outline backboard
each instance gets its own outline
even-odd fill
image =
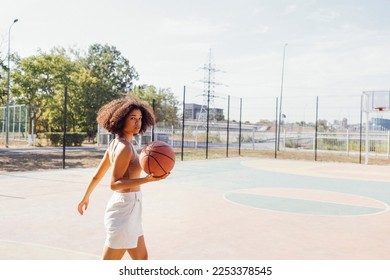
[[[363,94],[363,111],[368,112],[379,112],[386,111],[390,110],[390,91],[364,91]]]

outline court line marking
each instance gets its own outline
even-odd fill
[[[0,197],[10,198],[21,199],[26,199],[26,197],[20,197],[16,196],[4,195],[0,194]]]
[[[26,242],[21,242],[9,240],[6,240],[0,239],[0,243],[4,243],[20,245],[25,246],[34,247],[38,247],[56,251],[60,251],[72,254],[82,255],[95,258],[100,258],[100,256],[92,254],[82,252],[78,251],[61,248],[57,247],[40,244],[36,243]],[[61,260],[60,256],[57,260]]]

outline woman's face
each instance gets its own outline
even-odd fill
[[[140,129],[142,124],[142,114],[140,110],[138,109],[134,109],[136,110],[131,111],[126,120],[124,128],[124,132],[127,133],[135,135],[139,134]]]

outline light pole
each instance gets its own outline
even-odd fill
[[[5,147],[8,148],[9,144],[9,121],[10,113],[9,115],[10,89],[10,43],[11,35],[10,37],[12,27],[18,20],[19,19],[14,19],[13,23],[10,25],[8,35],[8,59],[7,78],[7,92],[6,111],[6,143]]]
[[[280,134],[282,114],[282,104],[283,90],[284,72],[285,56],[286,48],[288,44],[286,43],[285,43],[283,51],[283,57],[282,70],[281,85],[281,89],[279,105],[279,115],[278,132],[278,142],[277,149],[279,152],[280,138]]]

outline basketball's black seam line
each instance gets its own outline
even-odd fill
[[[155,160],[155,161],[165,173],[167,173],[165,169],[163,168],[159,162],[154,156],[150,155],[148,156],[152,158]],[[151,171],[149,166],[147,167],[149,167],[149,171]],[[149,165],[149,161],[150,162],[148,159],[148,165]]]
[[[159,154],[164,156],[172,160],[173,161],[175,161],[175,159],[162,152],[151,150],[149,150],[144,153],[148,156],[149,156],[153,153]]]
[[[168,172],[164,169],[160,163],[154,156],[150,155],[150,152],[143,157],[141,158],[148,157],[149,157],[155,160],[155,161],[159,166],[164,173],[167,174]],[[147,169],[148,167],[148,172],[146,173],[151,174],[152,172],[152,171],[150,167],[150,161],[148,158],[147,162],[148,164]],[[167,156],[167,158],[168,158],[172,159],[171,158]],[[164,175],[164,174],[160,176],[158,177],[160,177]],[[164,155],[163,153],[162,155]]]
[[[141,158],[142,161],[143,159],[143,158],[147,157],[151,157],[150,152],[152,151],[145,151],[145,153]],[[148,170],[146,171],[149,175],[151,172],[151,171],[149,159],[147,161],[147,166]]]
[[[173,161],[175,161],[173,158],[161,152],[155,151],[150,151],[148,155],[148,156],[152,156],[149,154],[154,153],[159,154],[164,156],[172,160]]]
[[[150,160],[149,162],[150,153],[146,156],[148,157],[147,161],[148,167],[148,174],[151,174],[152,172],[150,166]]]

